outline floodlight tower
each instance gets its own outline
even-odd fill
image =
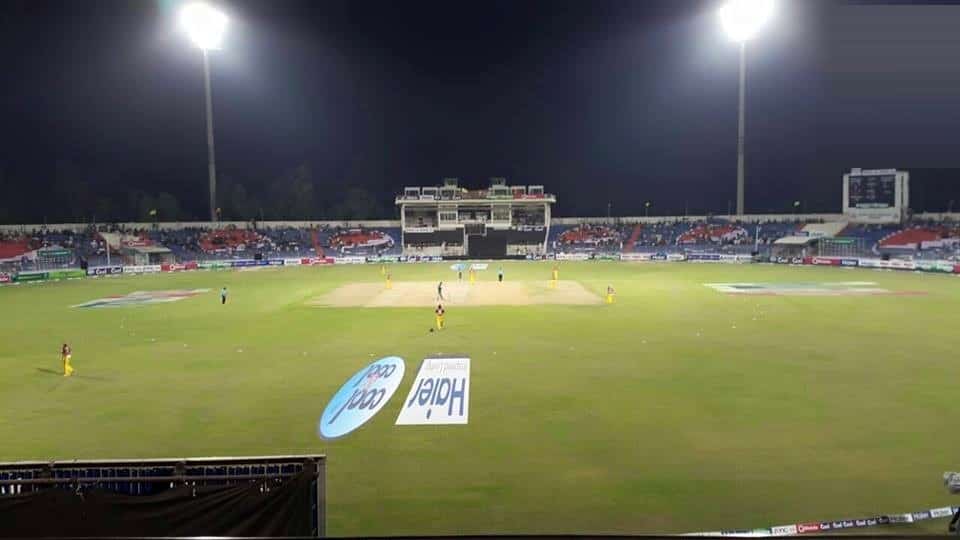
[[[746,42],[756,35],[772,16],[774,0],[729,0],[720,8],[719,13],[720,22],[724,30],[731,39],[739,43],[739,109],[738,142],[737,197],[737,215],[741,217],[744,213],[744,141],[745,119],[745,83],[746,75],[745,52]]]
[[[205,3],[191,3],[181,9],[179,18],[181,26],[195,46],[202,50],[205,91],[206,129],[208,152],[209,205],[210,221],[217,221],[216,194],[216,178],[210,76],[208,51],[219,49],[225,33],[228,20],[224,13]]]

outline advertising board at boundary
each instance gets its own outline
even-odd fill
[[[116,265],[91,267],[86,270],[78,269],[66,269],[43,271],[0,272],[0,285],[125,274],[142,274],[273,266],[305,266],[343,264],[369,264],[441,262],[445,259],[440,256],[349,256],[345,257],[317,257],[281,258],[264,260],[242,259],[199,262],[167,263],[156,265]],[[843,267],[858,267],[874,269],[918,271],[936,273],[960,274],[960,263],[940,260],[926,261],[916,261],[896,259],[833,257],[776,257],[769,260],[774,263],[783,264]],[[691,253],[686,254],[657,252],[650,253],[592,254],[580,253],[557,253],[555,259],[561,261],[618,260],[628,262],[677,262],[686,261],[698,263],[747,263],[755,261],[753,256],[747,254]]]

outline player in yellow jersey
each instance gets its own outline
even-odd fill
[[[64,343],[61,349],[61,356],[63,368],[63,376],[66,377],[72,376],[74,369],[71,364],[72,354],[72,350],[68,344]]]
[[[386,289],[392,289],[392,274],[389,272],[387,272],[385,278],[385,285]]]
[[[476,270],[471,266],[468,273],[469,277],[469,281],[471,284],[476,282]]]
[[[552,271],[551,288],[556,288],[558,284],[559,278],[559,269],[558,265],[554,264]]]
[[[435,310],[436,321],[437,331],[444,329],[444,318],[445,310],[442,304],[438,304]]]
[[[608,285],[606,295],[606,302],[607,304],[611,304],[615,303],[615,292],[614,288],[610,285]]]

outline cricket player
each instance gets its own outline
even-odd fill
[[[435,310],[436,321],[437,331],[444,329],[444,318],[445,310],[442,304],[438,304]]]
[[[386,289],[392,289],[392,275],[389,271],[388,273],[387,271],[385,279],[385,283]]]
[[[498,267],[498,282],[502,282],[503,280],[504,274],[502,265]]]
[[[385,276],[386,274],[386,268],[385,264],[381,264],[380,267],[380,272],[382,276]]]
[[[607,289],[606,298],[606,302],[607,304],[611,304],[615,303],[615,291],[612,285],[608,285]]]
[[[222,288],[220,292],[221,300],[221,304],[223,305],[227,302],[227,298],[228,292],[227,294],[227,289],[224,285]]]
[[[63,367],[63,376],[66,377],[72,376],[74,369],[71,364],[72,354],[72,350],[67,343],[63,343],[61,350],[61,356]]]
[[[476,282],[476,270],[471,266],[469,270],[469,281],[471,284]]]
[[[556,289],[559,278],[559,269],[556,263],[553,267],[552,271],[552,275],[551,286]]]
[[[439,300],[445,300],[444,296],[443,295],[443,282],[441,281],[438,283],[437,290]]]

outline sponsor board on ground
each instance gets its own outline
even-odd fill
[[[931,509],[929,512],[931,518],[940,518],[949,517],[953,515],[953,509],[950,507],[942,507],[940,508]]]
[[[48,279],[48,272],[39,271],[41,272],[27,271],[29,272],[20,272],[15,275],[13,281],[18,282],[31,282],[42,281]]]
[[[798,533],[798,529],[797,525],[793,524],[794,525],[789,525],[775,526],[770,528],[771,534],[773,536],[789,536],[794,535]]]
[[[470,266],[471,269],[477,271],[483,271],[487,270],[489,266],[488,263],[472,263]]]
[[[130,274],[157,273],[161,271],[161,265],[133,265],[129,266],[124,266],[123,273]]]
[[[914,519],[912,514],[908,513],[902,514],[891,514],[886,516],[890,523],[913,523]]]
[[[677,262],[686,260],[686,256],[684,254],[672,253],[665,253],[659,252],[657,253],[622,253],[620,256],[620,260],[625,261],[630,261],[634,262],[638,261],[642,262],[649,261],[664,261]]]
[[[12,277],[9,273],[0,272],[0,283],[8,283],[12,282]]]
[[[909,270],[917,269],[918,264],[912,261],[900,260],[897,259],[885,260],[873,258],[862,258],[858,261],[860,267],[886,269]]]
[[[283,265],[286,266],[298,266],[302,264],[302,259],[298,258],[287,258],[283,259]]]
[[[947,261],[917,261],[915,265],[916,269],[930,272],[953,273],[954,269],[954,263]]]
[[[396,425],[423,425],[468,424],[470,388],[470,358],[430,358],[424,359],[396,421]]]
[[[556,253],[556,260],[567,261],[585,261],[590,259],[590,255],[586,253]]]
[[[810,262],[814,265],[820,265],[839,266],[841,263],[841,259],[837,258],[821,257],[813,257]]]
[[[318,434],[323,439],[335,439],[348,434],[361,426],[375,416],[386,404],[395,392],[403,378],[405,368],[404,359],[394,356],[379,359],[354,374],[333,396],[323,412],[317,426]]]
[[[819,523],[802,523],[797,525],[797,529],[798,533],[804,533],[819,532],[820,528]]]
[[[334,264],[335,260],[330,257],[315,257],[311,258],[300,258],[300,265],[329,265]]]
[[[93,300],[72,306],[76,308],[102,308],[115,307],[138,306],[152,304],[174,302],[193,297],[210,291],[210,289],[193,289],[191,290],[172,290],[150,291],[138,291],[123,295],[112,296]]]
[[[47,272],[47,279],[53,280],[82,278],[86,276],[86,272],[81,269],[64,269],[62,270],[52,270]]]
[[[119,265],[113,266],[104,266],[92,267],[88,268],[86,274],[89,276],[98,276],[120,274],[124,271],[123,267]]]
[[[230,261],[210,261],[208,262],[199,262],[197,266],[201,270],[218,270],[231,268]]]
[[[366,263],[366,257],[362,256],[342,256],[340,257],[334,257],[334,264],[362,264]]]
[[[399,256],[368,256],[366,259],[368,263],[394,263],[398,262]]]
[[[197,261],[190,261],[183,263],[169,263],[161,264],[161,272],[173,272],[195,270],[199,268]]]

